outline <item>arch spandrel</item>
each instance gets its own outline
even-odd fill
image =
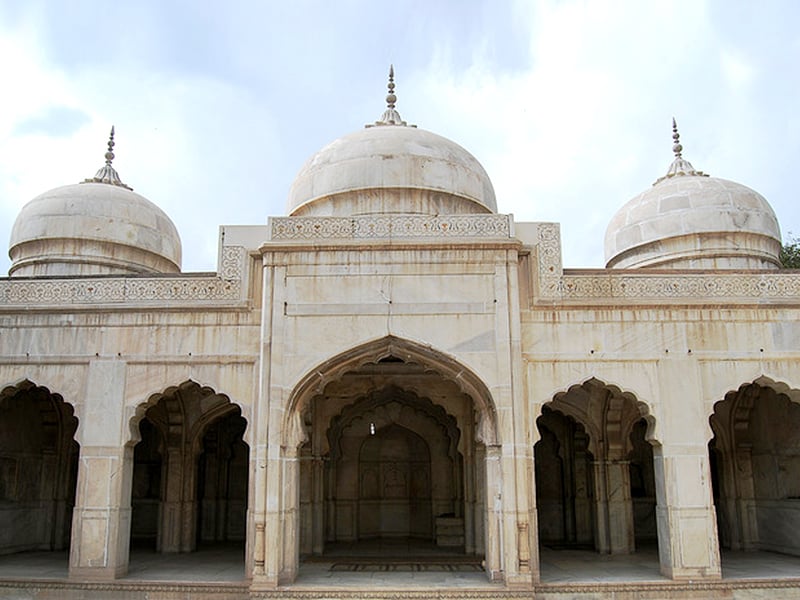
[[[313,398],[322,395],[328,385],[337,381],[349,373],[371,364],[377,365],[383,361],[393,361],[416,365],[428,373],[436,374],[447,381],[453,382],[461,392],[471,398],[479,416],[476,426],[476,439],[488,445],[498,444],[497,414],[495,405],[487,386],[472,370],[450,355],[425,345],[393,336],[387,336],[347,350],[321,363],[307,372],[294,387],[287,404],[281,445],[286,448],[295,448],[306,441],[302,415],[307,409]]]
[[[740,385],[750,383],[758,383],[766,387],[773,387],[778,393],[786,393],[796,402],[800,402],[800,394],[791,390],[800,390],[800,369],[795,361],[782,361],[778,362],[747,360],[732,360],[730,361],[711,361],[701,364],[702,386],[702,397],[709,415],[713,412],[713,405],[730,392],[738,389]]]

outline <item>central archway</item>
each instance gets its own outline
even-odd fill
[[[497,451],[496,413],[487,388],[476,375],[447,355],[409,341],[389,336],[334,357],[318,367],[295,387],[283,429],[285,458],[297,458],[297,519],[294,532],[286,531],[285,540],[297,539],[297,557],[327,554],[344,544],[353,544],[369,540],[416,540],[446,551],[485,557],[488,572],[500,562],[498,553],[488,541],[487,528],[495,527],[498,520],[489,516],[496,506],[487,501],[487,489],[497,488],[498,469],[486,470],[487,456]],[[284,556],[283,579],[293,578],[292,556]]]

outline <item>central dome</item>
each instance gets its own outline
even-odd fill
[[[393,74],[390,70],[388,106],[380,120],[364,129],[336,140],[312,156],[301,169],[291,187],[287,209],[290,216],[350,216],[368,214],[463,214],[496,212],[496,199],[490,179],[478,160],[459,145],[439,135],[406,124],[394,108]]]

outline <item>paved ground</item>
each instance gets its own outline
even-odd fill
[[[448,553],[432,547],[408,546],[342,546],[333,549],[336,554],[302,562],[296,583],[291,587],[306,588],[320,587],[345,588],[362,585],[382,587],[493,587],[483,573],[468,568],[442,569],[435,567],[417,570],[413,567],[387,570],[367,568],[360,570],[330,568],[337,564],[366,564],[389,552],[405,563],[427,565],[447,562]],[[668,581],[659,574],[657,549],[648,548],[629,556],[607,556],[588,551],[543,549],[541,553],[541,578],[543,583],[556,583],[646,581]],[[242,582],[244,578],[244,562],[242,548],[219,546],[202,549],[196,553],[175,555],[160,555],[150,551],[136,550],[131,552],[129,571],[125,581],[215,582]],[[727,552],[722,555],[723,579],[776,579],[800,577],[800,557],[764,552]],[[66,579],[68,570],[66,552],[28,552],[0,557],[0,579]]]

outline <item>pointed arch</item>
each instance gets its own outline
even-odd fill
[[[231,401],[227,395],[190,379],[152,394],[135,408],[129,420],[130,437],[126,445],[133,448],[132,473],[132,512],[131,541],[144,541],[160,552],[193,552],[201,542],[228,539],[244,539],[249,447],[242,437],[248,425],[239,405]],[[234,538],[228,538],[227,524],[236,523]],[[142,435],[144,422],[148,424],[146,437]]]
[[[79,446],[75,436],[79,424],[72,405],[65,401],[61,395],[28,379],[23,379],[0,390],[0,412],[4,416],[0,420],[0,528],[3,532],[0,554],[29,550],[62,550],[70,546],[72,515],[76,497]]]
[[[290,396],[284,418],[282,447],[295,448],[306,441],[301,419],[313,397],[322,393],[327,385],[340,379],[346,374],[365,365],[386,362],[395,362],[418,365],[426,371],[436,373],[446,380],[455,383],[462,392],[471,397],[477,409],[478,421],[476,438],[488,445],[497,444],[499,439],[496,408],[487,386],[474,372],[455,358],[442,351],[399,337],[388,335],[345,351],[319,364],[300,379]]]
[[[737,550],[767,550],[800,556],[800,545],[792,534],[800,525],[800,455],[800,389],[765,375],[761,375],[733,389],[729,388],[714,404],[708,419],[708,428],[711,434],[708,444],[719,543],[722,548]]]
[[[560,474],[562,482],[546,481],[542,465],[536,464],[540,484],[550,483],[550,496],[541,498],[542,504],[552,517],[550,537],[560,538],[561,543],[574,544],[591,540],[599,553],[633,553],[636,549],[637,540],[646,540],[654,535],[657,498],[664,495],[663,484],[651,483],[655,478],[655,454],[659,445],[655,437],[655,419],[648,404],[631,392],[592,376],[555,393],[550,401],[544,403],[536,424],[543,437],[534,448],[538,459],[548,460]],[[646,486],[637,486],[638,497],[634,499],[631,483],[631,470],[635,467],[637,478],[647,482]],[[645,495],[638,492],[645,488],[655,494]],[[547,436],[547,446],[542,442]]]
[[[185,417],[185,407],[181,401],[181,397],[192,395],[202,399],[203,407],[203,413],[199,421],[193,424],[192,429],[196,437],[199,428],[207,427],[210,422],[228,412],[238,409],[244,418],[244,411],[239,404],[231,400],[229,396],[221,392],[217,392],[211,387],[197,382],[192,379],[188,379],[179,384],[168,386],[162,391],[153,393],[143,402],[136,405],[132,415],[128,421],[129,435],[126,445],[133,446],[140,441],[139,424],[150,408],[154,407],[163,399],[168,405],[168,420],[164,424],[173,435],[178,435],[178,431],[182,428]]]
[[[656,420],[648,403],[638,398],[634,392],[622,389],[619,385],[605,382],[592,376],[553,395],[552,399],[543,405],[572,418],[583,425],[591,437],[600,438],[607,424],[613,426],[622,446],[621,451],[626,452],[626,444],[634,425],[640,418],[648,424],[645,438],[653,447],[661,444],[657,437]],[[623,411],[626,403],[636,411],[629,410],[626,416]]]

